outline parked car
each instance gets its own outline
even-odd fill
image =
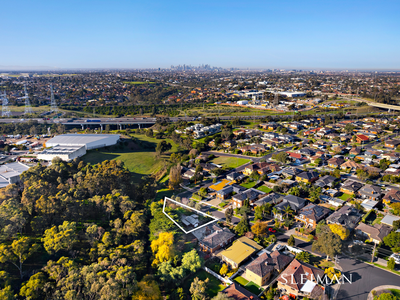
[[[390,256],[390,258],[394,258],[396,264],[400,264],[400,254],[394,253]]]
[[[268,231],[272,233],[276,233],[276,230],[272,228],[269,228]]]

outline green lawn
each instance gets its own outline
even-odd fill
[[[243,183],[240,185],[246,188],[249,189],[255,186],[257,182],[255,181],[247,183]]]
[[[253,282],[249,282],[246,286],[243,287],[252,293],[256,295],[259,295],[261,293],[262,289],[260,289],[260,286],[259,286]]]
[[[273,190],[272,189],[266,186],[262,186],[256,189],[259,190],[268,194],[269,193]]]
[[[163,160],[168,158],[169,154],[178,150],[177,145],[172,140],[166,139],[167,142],[171,143],[172,147],[168,154],[164,154],[159,158],[156,157],[155,149],[156,145],[163,139],[157,139],[145,136],[146,135],[135,135],[136,140],[134,147],[128,146],[123,146],[122,149],[116,146],[95,150],[91,150],[82,158],[86,163],[96,164],[105,160],[119,160],[123,161],[128,170],[131,172],[135,180],[139,180],[142,176],[153,174],[160,170],[163,166]]]
[[[342,193],[342,195],[338,197],[340,199],[344,201],[347,201],[350,197],[351,199],[352,195],[344,193]]]
[[[225,287],[219,280],[204,270],[199,270],[199,271],[187,278],[183,284],[183,288],[186,293],[186,294],[190,294],[189,290],[192,282],[193,282],[195,277],[197,277],[201,280],[203,281],[207,278],[209,278],[209,283],[207,287],[207,293],[210,298],[215,297],[218,293],[218,292],[222,291]]]
[[[237,276],[239,277],[235,277],[234,280],[235,281],[243,286],[245,286],[250,282],[241,276]]]
[[[232,168],[236,168],[249,162],[251,161],[248,159],[243,158],[239,158],[223,156],[219,156],[215,158],[210,162],[220,165],[221,165],[224,167]]]

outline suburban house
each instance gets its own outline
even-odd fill
[[[233,268],[237,268],[242,262],[246,260],[255,253],[263,249],[263,247],[258,244],[254,241],[246,237],[241,237],[234,242],[233,245],[220,253],[221,259],[231,266]]]
[[[294,299],[299,296],[304,297],[306,296],[312,299],[316,299],[320,297],[324,294],[324,288],[318,284],[319,277],[322,281],[325,275],[323,270],[319,269],[307,264],[294,259],[285,270],[281,273],[277,279],[278,285],[278,289],[283,293]]]
[[[328,224],[335,224],[340,225],[352,231],[354,230],[361,219],[362,215],[358,210],[351,206],[344,205],[343,207],[333,213],[333,214],[326,218],[327,225]]]
[[[392,189],[383,196],[383,202],[388,205],[392,203],[400,203],[400,191],[392,188]]]
[[[360,154],[361,152],[360,148],[356,147],[353,147],[349,152],[350,155],[354,155],[355,156]]]
[[[242,207],[243,203],[246,199],[249,200],[250,204],[254,202],[260,198],[258,197],[260,197],[265,194],[265,193],[256,189],[252,188],[249,189],[244,191],[240,193],[233,196],[232,199],[232,203],[234,208],[238,208]]]
[[[279,213],[276,217],[281,218],[279,219],[283,220],[283,216],[285,213],[285,209],[286,207],[290,207],[292,211],[298,212],[296,211],[298,211],[305,206],[306,202],[306,200],[300,197],[299,197],[292,195],[288,195],[283,198],[282,202],[276,205],[275,207],[279,212]]]
[[[245,267],[246,271],[245,275],[246,279],[255,283],[260,286],[265,285],[271,278],[275,270],[280,273],[286,268],[293,259],[289,256],[282,254],[276,250],[270,254],[264,253]]]
[[[394,140],[387,140],[385,143],[385,147],[393,149],[398,148],[396,147],[400,145],[400,140],[392,139]]]
[[[389,226],[382,224],[376,224],[373,226],[368,225],[364,223],[360,223],[355,229],[357,234],[361,235],[368,238],[371,241],[377,244],[382,242],[384,237],[385,237],[391,232],[392,228]]]
[[[234,193],[238,194],[247,189],[239,185],[233,184],[231,185],[229,185],[220,190],[216,192],[216,198],[222,201],[228,198]]]
[[[309,227],[316,228],[317,223],[321,220],[325,218],[331,211],[331,210],[325,207],[313,204],[308,204],[308,205],[299,210],[298,214],[295,217],[295,219],[303,223],[304,223],[305,227]]]
[[[272,192],[258,200],[253,203],[254,208],[257,206],[261,206],[267,203],[276,204],[277,204],[283,201],[284,195],[280,195],[282,194]]]
[[[216,192],[221,190],[230,185],[234,184],[234,182],[226,179],[223,179],[209,186],[208,189],[212,191],[216,191]]]
[[[335,177],[330,175],[325,175],[317,180],[314,185],[318,186],[319,187],[324,188],[328,186],[328,187],[332,187],[332,184],[339,179]]]
[[[337,168],[342,165],[345,161],[345,160],[341,158],[334,157],[330,159],[327,162],[329,167],[333,168]]]
[[[259,298],[235,282],[232,282],[234,283],[230,285],[223,290],[222,293],[226,295],[229,299],[238,300],[259,300]]]
[[[366,199],[375,200],[375,201],[380,199],[381,195],[381,188],[378,186],[368,184],[364,186],[358,191],[358,193],[362,199]]]
[[[391,215],[387,214],[389,215],[385,215],[385,217],[381,219],[381,224],[387,225],[393,227],[393,222],[395,221],[399,221],[400,219],[400,217]]]
[[[356,135],[356,142],[359,143],[365,143],[369,141],[369,139],[366,135],[360,134],[361,135]]]
[[[313,183],[315,181],[319,178],[319,174],[317,172],[311,171],[306,171],[308,172],[303,172],[296,175],[296,181],[301,182],[309,183]]]
[[[227,175],[226,174],[226,179],[231,181],[235,181],[237,182],[241,180],[245,177],[242,173],[238,172],[233,172],[231,173]]]
[[[354,195],[357,191],[363,187],[363,184],[359,182],[352,180],[349,179],[345,181],[341,187],[340,191],[344,193]]]
[[[281,174],[286,177],[290,177],[295,176],[298,174],[303,172],[304,171],[298,168],[292,167],[287,167],[283,169],[282,170]]]
[[[347,160],[347,161],[340,165],[340,168],[343,170],[349,169],[352,170],[356,170],[362,167],[361,166],[361,165],[351,160]]]
[[[253,171],[257,171],[266,167],[269,164],[266,162],[258,162],[260,163],[256,163],[248,165],[247,165],[243,171],[243,174],[247,176],[250,176]]]
[[[235,236],[228,228],[219,228],[219,230],[215,231],[212,233],[206,236],[200,241],[199,240],[199,245],[202,250],[206,252],[213,253],[219,249],[224,247],[230,243],[234,240]]]

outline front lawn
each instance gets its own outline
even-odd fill
[[[244,288],[251,292],[252,293],[256,295],[259,295],[262,291],[263,290],[259,288],[261,287],[259,286],[253,282],[249,282]]]
[[[207,293],[210,298],[215,297],[218,293],[218,292],[222,291],[225,287],[219,280],[210,274],[205,271],[205,270],[202,269],[197,272],[186,279],[183,285],[183,288],[186,294],[190,294],[189,290],[191,285],[194,280],[195,276],[196,277],[203,281],[207,278],[209,278],[209,282],[207,288]]]
[[[346,201],[352,197],[352,195],[344,193],[342,193],[342,195],[338,197],[340,199],[344,201]]]
[[[246,188],[249,189],[255,186],[257,183],[258,182],[254,181],[252,182],[246,183],[242,183],[241,186]]]
[[[256,189],[259,190],[268,194],[269,193],[273,190],[272,189],[266,186],[262,186]]]
[[[211,161],[211,162],[215,164],[222,165],[223,167],[232,168],[236,168],[249,162],[251,161],[249,159],[232,157],[224,156],[218,156]]]

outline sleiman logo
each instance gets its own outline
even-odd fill
[[[321,278],[318,274],[315,278],[313,274],[312,273],[309,280],[307,274],[301,274],[300,278],[300,284],[302,284],[303,285],[308,281],[316,282],[317,283],[321,285],[330,285],[335,282],[339,283],[340,284],[348,284],[346,283],[352,284],[352,274],[349,274],[349,278],[343,274],[338,278],[336,274],[331,278],[325,275]],[[290,284],[299,284],[296,280],[292,273],[290,276],[286,274],[282,274],[281,277],[285,282],[284,283],[288,284],[290,281]]]

